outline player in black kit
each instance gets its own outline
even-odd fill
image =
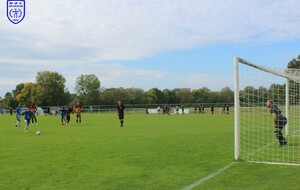
[[[275,129],[274,133],[278,140],[280,146],[285,146],[287,144],[287,140],[284,137],[281,131],[285,126],[287,123],[287,119],[282,113],[280,109],[275,105],[274,106],[273,100],[268,100],[267,103],[267,107],[270,108],[270,112],[272,115],[274,121],[274,125]]]
[[[118,106],[117,107],[118,115],[120,122],[121,126],[119,127],[123,127],[124,119],[124,112],[125,108],[121,101],[119,99],[118,102]]]

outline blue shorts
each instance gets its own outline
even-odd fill
[[[20,119],[19,115],[16,115],[16,120],[19,121],[20,121]]]
[[[65,119],[66,117],[66,115],[61,115],[61,119]]]
[[[30,119],[26,118],[24,118],[24,123],[25,121],[28,125],[30,123]]]

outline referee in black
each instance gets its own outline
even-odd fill
[[[120,125],[121,123],[120,127],[123,127],[124,119],[124,112],[125,108],[121,101],[119,99],[118,101],[118,106],[117,106],[119,121],[120,119]]]

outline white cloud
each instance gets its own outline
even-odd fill
[[[11,25],[8,20],[0,22],[2,26],[0,41],[9,42],[0,46],[0,55],[9,54],[5,49],[11,51],[16,50],[16,56],[49,59],[113,60],[133,60],[148,57],[162,52],[196,47],[211,44],[224,43],[272,42],[280,40],[299,39],[300,33],[300,21],[299,2],[295,0],[266,0],[262,1],[258,0],[249,1],[245,0],[229,0],[225,1],[221,0],[200,1],[188,0],[149,0],[141,1],[135,0],[95,1],[91,0],[79,1],[66,0],[62,1],[54,0],[42,0],[38,1],[27,1],[27,14],[25,20],[17,26]],[[19,52],[20,51],[27,52],[27,56]],[[5,10],[2,5],[1,13]]]
[[[14,89],[17,84],[21,83],[34,82],[37,72],[45,70],[56,71],[63,75],[66,79],[66,87],[72,92],[74,92],[76,78],[83,74],[94,74],[101,80],[102,86],[107,87],[136,87],[135,84],[140,83],[151,81],[159,81],[165,76],[164,72],[158,70],[148,69],[130,68],[118,63],[99,64],[80,61],[63,61],[59,62],[55,61],[47,61],[41,62],[38,60],[34,61],[30,60],[25,60],[14,62],[17,60],[6,60],[0,63],[1,68],[0,73],[1,78],[0,83],[1,88],[0,91],[0,95],[4,96],[5,93]]]
[[[204,73],[196,73],[198,74],[193,73],[185,76],[177,77],[176,78],[175,80],[180,81],[182,87],[188,87],[194,89],[198,89],[204,87],[206,87],[210,89],[211,90],[220,90],[225,87],[231,87],[229,88],[233,89],[233,77],[227,76],[220,76],[212,75]],[[178,76],[179,75],[174,75],[177,76]]]
[[[57,71],[66,76],[68,87],[72,92],[77,75],[95,73],[106,87],[131,86],[145,86],[165,84],[169,80],[163,71],[152,69],[133,68],[117,63],[121,60],[138,60],[162,53],[179,49],[188,49],[222,43],[238,44],[245,43],[265,43],[297,39],[300,39],[300,6],[298,0],[251,0],[208,0],[116,0],[112,1],[104,0],[92,0],[78,1],[66,0],[62,1],[56,0],[41,0],[37,1],[27,1],[26,17],[19,25],[12,25],[6,18],[6,1],[0,1],[0,72],[1,90],[8,90],[9,86],[14,83],[34,80],[36,72],[43,70]],[[184,80],[175,80],[168,86],[183,85],[190,87],[197,86],[201,76],[191,76]],[[218,81],[222,81],[222,86],[231,84],[231,80],[208,75],[202,81],[210,81],[211,88],[218,88]],[[108,64],[102,61],[111,61]]]

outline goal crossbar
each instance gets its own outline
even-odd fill
[[[249,162],[275,164],[295,165],[300,166],[300,90],[300,69],[284,69],[272,68],[258,65],[237,57],[234,57],[234,100],[235,104],[234,133],[234,156],[235,160],[244,160]],[[271,118],[268,114],[269,110],[266,108],[265,103],[269,99],[273,99],[283,109],[284,113],[288,120],[288,124],[284,128],[289,143],[287,147],[277,147],[277,141],[273,133]],[[239,72],[241,66],[246,72],[245,76]],[[245,92],[246,87],[254,91]],[[289,133],[290,124],[293,129]],[[254,83],[259,90],[252,86]],[[240,96],[242,91],[243,97]],[[240,89],[243,86],[244,90]],[[269,84],[269,90],[267,87]],[[241,117],[241,111],[243,115]],[[275,83],[273,78],[275,78]]]
[[[244,64],[260,70],[263,71],[274,74],[275,75],[292,80],[297,82],[300,83],[300,70],[298,69],[278,69],[261,66],[250,62],[243,59],[236,57],[238,58],[236,58],[239,63],[243,63]]]

